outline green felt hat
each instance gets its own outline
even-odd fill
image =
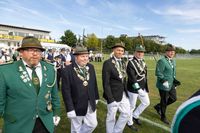
[[[116,43],[112,48],[112,49],[117,47],[121,47],[125,49],[125,44],[121,42],[122,43]]]
[[[45,51],[45,50],[42,46],[39,40],[36,38],[32,36],[27,36],[23,38],[21,45],[22,46],[18,48],[17,51],[19,51],[23,49],[32,48],[36,48],[42,50],[40,51]]]
[[[137,44],[135,48],[135,51],[141,52],[145,52],[146,51],[144,46],[140,44]]]
[[[74,55],[87,54],[89,54],[88,49],[85,47],[83,46],[79,46],[79,45],[75,47],[74,51]]]

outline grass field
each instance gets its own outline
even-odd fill
[[[177,79],[181,81],[181,85],[177,89],[177,100],[174,104],[170,105],[167,109],[167,116],[171,123],[174,114],[179,105],[189,97],[196,91],[200,88],[198,82],[199,84],[200,78],[200,72],[199,68],[200,64],[200,60],[199,58],[195,58],[193,59],[176,59],[177,69]],[[146,56],[146,61],[148,68],[148,80],[150,91],[150,95],[149,93],[151,103],[149,107],[145,110],[141,116],[150,120],[157,123],[161,124],[165,126],[160,120],[153,107],[155,104],[159,102],[159,96],[157,88],[155,86],[156,78],[154,73],[155,71],[155,65],[156,65],[155,61],[150,59]],[[106,110],[107,112],[106,107],[103,103],[99,102],[98,105],[97,109],[98,125],[94,132],[97,133],[105,133],[105,128]],[[67,120],[65,109],[62,102],[62,107],[61,121],[58,127],[56,127],[56,133],[69,133],[70,131],[70,124],[68,118]],[[142,125],[143,126],[138,127],[139,129],[139,133],[167,133],[170,131],[166,131],[158,127],[152,125],[144,121],[143,120]],[[103,88],[102,87],[101,73],[102,67],[102,63],[92,62],[92,63],[95,67],[98,83],[99,93],[101,100],[105,100],[102,97]],[[132,131],[126,127],[124,131],[124,133],[131,133]],[[2,119],[0,122],[0,126],[2,126]],[[62,97],[60,93],[61,101],[62,101]]]

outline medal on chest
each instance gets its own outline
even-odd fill
[[[51,98],[51,94],[49,90],[45,96],[47,106],[46,104],[46,110],[50,112],[52,111],[52,107]]]
[[[84,70],[84,71],[79,68],[74,67],[74,69],[76,73],[76,74],[78,77],[83,83],[82,82],[83,86],[86,86],[84,87],[88,86],[88,82],[90,77],[89,71],[89,67],[87,65]]]
[[[47,111],[51,112],[52,110],[52,105],[50,101],[47,101]]]
[[[115,66],[115,67],[117,70],[119,74],[119,78],[123,80],[126,76],[127,75],[126,72],[126,68],[124,64],[124,63],[121,62],[121,65],[119,65],[116,63],[118,62],[113,59],[112,62]]]
[[[83,86],[87,86],[88,85],[88,81],[83,81]]]

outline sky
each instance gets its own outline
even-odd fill
[[[129,36],[137,36],[139,32],[142,36],[157,35],[165,37],[166,42],[185,49],[185,50],[200,49],[200,0],[0,0],[0,24],[5,24],[29,28],[33,28],[50,31],[51,31],[50,36],[58,41],[61,36],[64,35],[64,31],[71,30],[77,37],[83,34],[83,29],[85,29],[85,35],[93,33],[99,38],[104,38],[111,35],[118,37],[122,34],[126,34]]]

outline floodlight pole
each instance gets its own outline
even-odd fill
[[[84,33],[85,35],[85,27],[83,30],[83,46],[85,46],[84,42],[85,38],[84,40],[85,36]]]

